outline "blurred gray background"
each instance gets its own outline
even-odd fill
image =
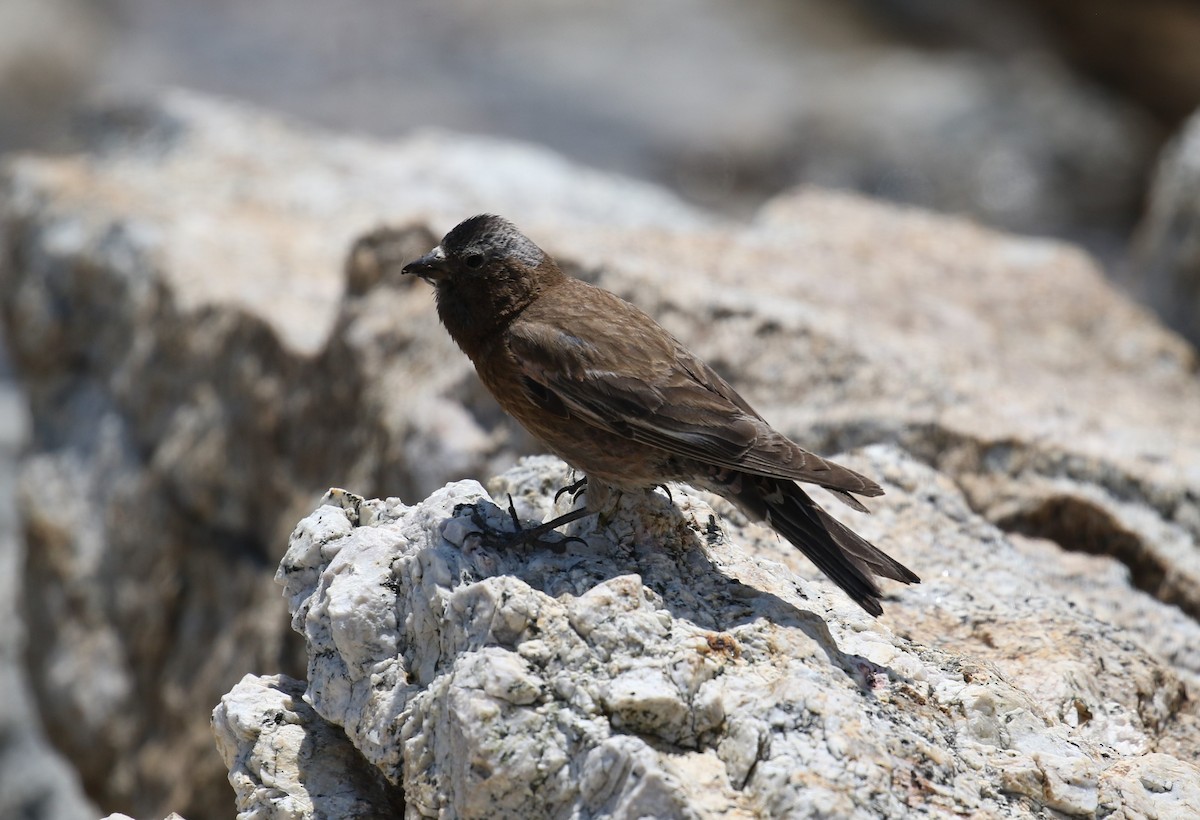
[[[182,86],[255,102],[329,128],[387,137],[419,128],[455,129],[539,143],[582,163],[656,181],[694,202],[734,218],[750,218],[758,204],[783,189],[807,183],[838,187],[970,217],[996,227],[1081,242],[1124,285],[1138,291],[1127,250],[1144,207],[1154,163],[1165,142],[1200,103],[1200,3],[1185,0],[778,0],[744,5],[704,0],[612,0],[604,4],[542,0],[344,0],[338,4],[315,0],[0,0],[0,151],[70,152],[80,138],[80,110],[96,99],[148,96],[160,88]],[[0,733],[22,740],[4,747],[13,760],[0,762],[0,792],[43,784],[50,817],[79,797],[41,739],[17,669],[22,640],[14,594],[22,557],[11,500],[12,467],[28,422],[0,350],[0,666],[7,698],[0,710]]]
[[[231,0],[4,0],[0,5],[0,147],[63,150],[71,147],[71,111],[95,94],[129,96],[176,84],[257,102],[333,128],[389,136],[424,127],[449,128],[537,142],[597,167],[650,178],[720,211],[745,215],[766,196],[802,181],[849,188],[941,210],[971,214],[986,222],[1026,232],[1073,237],[1115,254],[1137,216],[1148,169],[1162,141],[1200,101],[1200,4],[1183,0],[799,0],[733,5],[712,0],[616,0],[602,5],[541,0],[493,3],[464,0],[262,0],[247,4]]]

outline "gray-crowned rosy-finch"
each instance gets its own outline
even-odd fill
[[[880,593],[873,575],[908,583],[919,582],[918,576],[837,521],[811,499],[795,482],[818,484],[855,509],[866,511],[853,495],[882,495],[881,487],[866,477],[805,450],[775,430],[723,379],[644,312],[611,293],[563,273],[554,260],[506,220],[489,214],[469,218],[450,231],[433,251],[403,268],[435,285],[439,317],[500,405],[552,451],[586,475],[588,506],[549,523],[561,524],[594,510],[615,491],[640,491],[675,480],[712,490],[734,502],[749,518],[766,522],[799,549],[868,613],[880,615]]]

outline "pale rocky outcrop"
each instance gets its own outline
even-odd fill
[[[305,683],[282,676],[256,677],[247,675],[222,701],[213,714],[213,726],[222,758],[239,799],[239,808],[258,818],[382,818],[402,816],[404,809],[401,791],[388,788],[381,773],[370,767],[337,726],[322,720],[303,699]]]
[[[974,513],[950,482],[891,447],[874,447],[850,464],[886,481],[875,519],[853,522],[927,573],[923,586],[895,590],[883,619],[873,622],[824,579],[812,583],[762,555],[778,549],[777,536],[757,525],[738,524],[725,503],[676,487],[671,496],[628,497],[606,527],[585,520],[558,549],[496,548],[479,530],[511,527],[508,516],[475,481],[451,484],[418,505],[372,501],[336,489],[295,531],[277,576],[309,655],[307,695],[316,714],[300,710],[292,744],[261,744],[262,719],[249,721],[253,743],[235,735],[223,715],[246,711],[269,681],[243,681],[217,710],[218,743],[232,761],[241,811],[277,811],[288,803],[267,790],[307,732],[343,727],[350,743],[405,796],[408,817],[638,817],[951,816],[1034,817],[1050,809],[1067,815],[1188,816],[1200,813],[1200,767],[1162,750],[1184,739],[1194,753],[1195,723],[1179,721],[1186,685],[1167,664],[1024,568],[1026,553]],[[561,462],[547,457],[527,461],[494,481],[493,491],[538,518],[549,514],[550,491],[571,478]],[[1057,569],[1071,557],[1043,544],[1038,562]],[[377,808],[382,797],[346,789]],[[309,757],[307,769],[324,773],[325,765]],[[333,745],[334,766],[345,753]]]

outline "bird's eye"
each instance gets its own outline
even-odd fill
[[[477,253],[467,255],[464,259],[464,263],[468,268],[475,269],[482,267],[484,260],[484,255]]]

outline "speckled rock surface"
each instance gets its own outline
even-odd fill
[[[271,819],[323,817],[334,818],[384,818],[401,816],[404,810],[402,795],[388,787],[377,770],[370,768],[337,728],[321,719],[302,698],[305,683],[282,676],[258,677],[247,675],[221,702],[213,712],[213,728],[221,755],[238,798],[239,817]]]
[[[764,557],[779,540],[759,526],[724,522],[725,509],[682,487],[637,498],[627,496],[608,525],[582,520],[559,550],[491,547],[479,527],[507,528],[508,517],[475,482],[452,483],[415,507],[336,491],[297,527],[277,576],[309,651],[308,699],[323,719],[342,727],[362,756],[404,791],[409,817],[732,817],[964,815],[1035,818],[1049,809],[1069,815],[1184,816],[1200,813],[1200,767],[1158,748],[1180,731],[1195,751],[1196,724],[1187,722],[1184,684],[1170,665],[1022,569],[1024,554],[1003,534],[974,514],[949,482],[894,449],[876,446],[849,463],[885,480],[886,493],[864,530],[927,575],[925,585],[896,590],[883,619],[872,621],[824,580],[810,581]],[[561,461],[532,458],[491,483],[499,498],[511,493],[523,515],[546,516],[552,490],[570,478]],[[269,810],[273,798],[260,790],[251,804]],[[1066,556],[1049,552],[1041,560],[1056,567]],[[952,619],[972,631],[954,635]]]

